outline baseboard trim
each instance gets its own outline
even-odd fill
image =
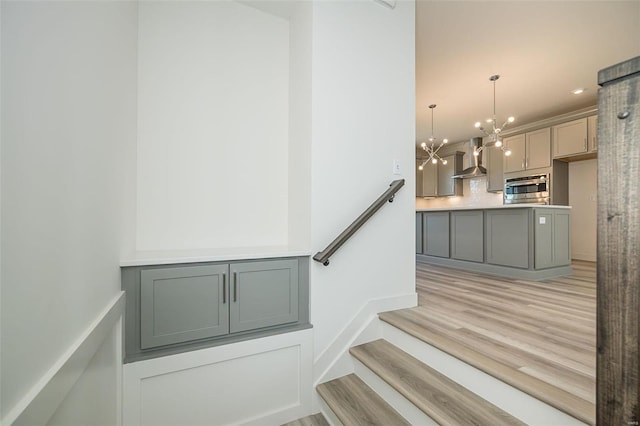
[[[331,343],[314,361],[314,387],[325,381],[331,376],[330,372],[333,367],[340,361],[344,354],[348,355],[348,351],[355,341],[360,338],[359,343],[366,343],[366,339],[373,340],[380,337],[380,333],[375,334],[375,330],[365,334],[365,341],[361,336],[370,324],[373,319],[377,319],[377,314],[381,312],[406,308],[417,306],[417,293],[411,293],[402,295],[370,300],[357,312],[351,320]]]
[[[522,269],[502,266],[476,262],[465,261],[454,259],[416,254],[416,262],[425,263],[461,269],[473,272],[477,272],[517,279],[533,281],[539,281],[552,278],[571,275],[573,270],[571,265],[536,270],[530,269]]]
[[[122,317],[124,308],[124,292],[119,292],[106,306],[80,336],[41,378],[6,415],[0,423],[8,425],[44,425],[51,417],[85,370],[88,364],[104,341]]]

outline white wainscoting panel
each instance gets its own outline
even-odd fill
[[[311,413],[312,329],[295,332],[127,364],[124,367],[124,424],[128,426],[139,425],[224,425],[233,424],[278,425]]]

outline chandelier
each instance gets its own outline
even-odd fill
[[[482,131],[485,136],[489,137],[489,144],[492,144],[496,147],[501,148],[505,155],[507,156],[511,155],[511,151],[504,147],[500,138],[500,133],[511,123],[515,121],[515,117],[511,116],[504,122],[501,127],[497,127],[496,114],[496,99],[495,90],[496,82],[500,76],[498,75],[493,75],[488,79],[493,82],[493,114],[492,118],[486,120],[487,123],[491,123],[492,127],[491,131],[486,130],[479,121],[475,123],[475,127]]]
[[[433,126],[433,121],[434,109],[436,108],[436,104],[432,104],[428,106],[431,110],[431,135],[428,140],[428,143],[424,141],[421,145],[422,149],[427,152],[428,158],[419,166],[419,170],[423,170],[424,166],[428,163],[437,164],[439,160],[443,165],[447,165],[447,160],[443,159],[438,155],[438,151],[446,144],[448,143],[448,139],[443,139],[441,143],[436,147],[436,138],[434,137]]]

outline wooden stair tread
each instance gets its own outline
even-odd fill
[[[378,314],[380,319],[401,330],[449,354],[538,399],[588,424],[594,424],[595,414],[595,405],[566,391],[499,362],[473,349],[474,348],[452,340],[438,330],[422,324],[423,320],[417,317],[410,308]]]
[[[312,415],[292,421],[281,426],[330,426],[326,419],[320,412],[316,414]]]
[[[351,348],[350,353],[426,414],[440,424],[507,425],[524,425],[524,423],[418,360],[385,340],[381,339]]]
[[[315,388],[342,423],[349,426],[366,425],[378,425],[382,426],[393,425],[411,425],[404,418],[359,378],[354,373],[319,385]]]

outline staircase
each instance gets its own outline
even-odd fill
[[[409,310],[381,313],[375,321],[382,338],[351,347],[349,351],[354,373],[319,384],[316,389],[323,401],[323,412],[331,424],[358,425],[524,425],[581,425],[594,423],[593,406],[572,399],[561,390],[549,386],[541,391],[533,383],[513,381],[501,373],[500,366],[480,358],[469,348],[457,347],[446,341],[446,336],[439,336],[420,329],[420,325],[407,319]]]

